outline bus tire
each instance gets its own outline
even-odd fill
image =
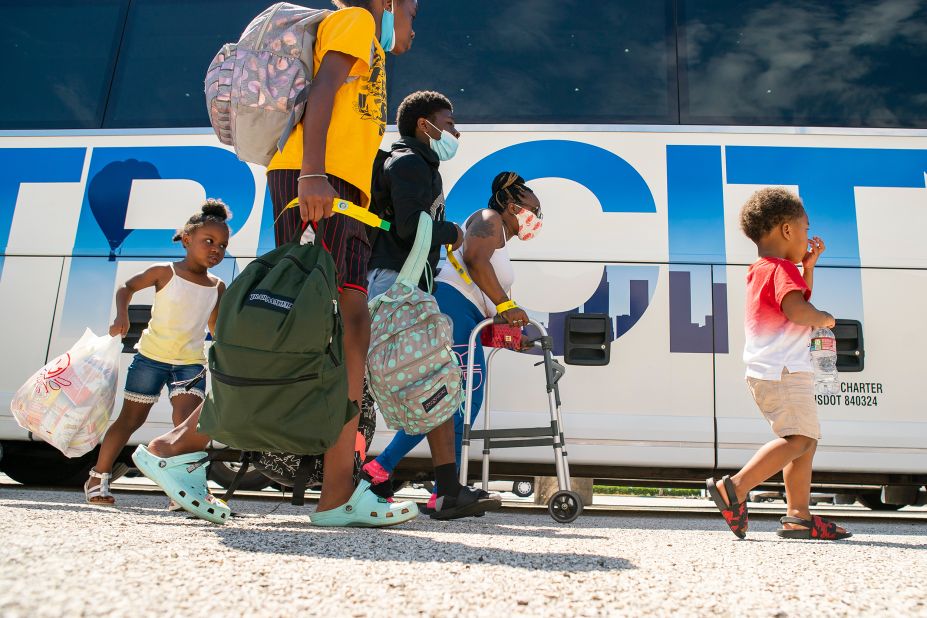
[[[0,470],[15,481],[27,485],[38,485],[72,487],[81,487],[86,480],[90,469],[97,460],[97,449],[77,458],[68,458],[48,444],[39,442],[4,444],[4,456],[0,463]]]
[[[881,498],[880,493],[867,493],[865,494],[858,494],[857,497],[858,501],[865,507],[875,511],[897,511],[906,505],[892,504],[888,504],[882,501]]]
[[[210,463],[208,474],[208,479],[214,481],[225,489],[230,486],[238,471],[241,465],[236,462],[221,461],[217,460]],[[239,490],[248,491],[260,491],[272,485],[273,481],[265,476],[257,470],[251,468],[245,474],[238,487]]]

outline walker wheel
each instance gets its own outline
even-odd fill
[[[583,510],[583,505],[581,497],[576,493],[572,491],[563,490],[555,493],[550,499],[548,505],[548,509],[553,519],[559,523],[570,523],[577,519]]]

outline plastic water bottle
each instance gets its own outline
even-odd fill
[[[819,395],[835,395],[840,393],[840,384],[838,372],[836,366],[837,355],[836,350],[836,340],[832,331],[827,328],[818,328],[812,333],[810,349],[814,371],[814,392]]]

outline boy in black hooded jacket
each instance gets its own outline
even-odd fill
[[[438,92],[420,91],[408,95],[399,106],[397,123],[401,137],[392,146],[388,156],[381,152],[374,166],[371,195],[371,210],[392,223],[390,231],[374,231],[371,238],[372,252],[368,270],[368,292],[371,299],[387,291],[395,281],[414,243],[421,212],[428,212],[434,221],[428,264],[434,276],[443,244],[457,249],[463,242],[463,232],[455,223],[445,221],[445,205],[442,180],[438,169],[440,162],[450,159],[456,151],[459,134],[454,125],[453,109],[449,100]],[[440,506],[419,509],[437,519],[453,519],[480,514],[501,507],[501,498],[485,491],[461,485],[457,478],[454,422],[452,418],[427,434],[434,467],[437,496],[442,498]],[[389,473],[374,460],[364,465],[364,474],[372,484],[372,491],[384,497],[390,497],[393,491]],[[428,289],[428,272],[419,284],[424,291]],[[372,405],[369,392],[365,389],[365,404]]]
[[[439,170],[440,161],[449,159],[454,154],[459,133],[455,128],[452,104],[443,94],[429,91],[420,91],[408,95],[399,106],[397,123],[400,137],[392,146],[382,166],[375,164],[371,192],[372,210],[393,224],[388,232],[374,231],[368,277],[370,299],[385,292],[395,280],[413,245],[421,212],[429,212],[433,220],[432,246],[427,260],[433,276],[436,272],[442,246],[450,244],[456,249],[462,243],[463,233],[457,225],[445,220],[445,204],[442,179]],[[427,290],[425,272],[419,286]]]

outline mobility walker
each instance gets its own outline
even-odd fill
[[[473,379],[475,346],[479,344],[481,331],[492,323],[505,323],[498,316],[481,321],[470,334],[468,351],[466,392],[460,475],[460,483],[467,485],[470,439],[483,440],[482,463],[482,485],[484,489],[488,487],[490,453],[492,448],[512,448],[542,446],[552,446],[559,490],[549,500],[548,509],[554,520],[560,523],[570,523],[580,515],[583,509],[581,497],[571,490],[569,470],[560,409],[561,403],[558,382],[565,373],[565,367],[556,361],[552,356],[553,343],[545,328],[540,324],[532,320],[528,322],[540,331],[540,336],[529,341],[530,346],[542,349],[543,359],[534,366],[543,365],[549,404],[550,426],[506,429],[490,429],[491,408],[490,403],[490,370],[492,359],[501,348],[492,348],[486,356],[483,430],[473,430],[471,426]]]

